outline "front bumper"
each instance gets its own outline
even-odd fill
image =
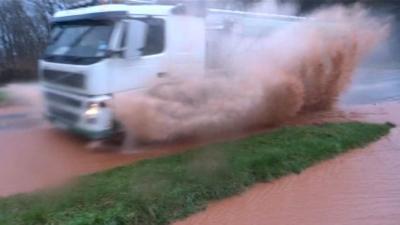
[[[86,130],[79,128],[72,128],[71,131],[73,133],[86,138],[90,140],[94,140],[107,139],[113,137],[115,133],[113,129],[111,129],[103,131],[94,131]]]
[[[115,127],[114,127],[110,129],[100,131],[96,131],[82,128],[83,127],[77,127],[79,126],[69,124],[68,122],[54,116],[46,114],[45,117],[48,120],[58,128],[72,133],[90,140],[94,140],[105,139],[112,137],[116,132],[116,131]]]
[[[112,105],[111,96],[107,95],[95,96],[84,96],[68,92],[64,92],[57,90],[44,87],[44,88],[45,117],[57,127],[75,134],[91,139],[100,139],[107,138],[113,135],[114,131]],[[96,105],[95,109],[90,115],[86,114],[89,109],[92,105]]]

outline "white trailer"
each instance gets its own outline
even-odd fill
[[[85,1],[88,5],[83,4],[79,7],[58,12],[53,16],[51,39],[48,46],[39,62],[39,70],[45,105],[45,116],[57,126],[82,135],[91,139],[107,138],[113,135],[116,130],[121,130],[116,119],[116,113],[121,106],[118,100],[119,96],[129,93],[142,91],[152,79],[164,79],[177,71],[195,71],[194,75],[204,75],[208,69],[222,69],[218,59],[218,43],[222,33],[232,32],[232,27],[240,25],[243,35],[254,33],[267,33],[286,25],[302,19],[297,17],[251,13],[213,9],[206,10],[202,15],[193,14],[182,5],[130,4],[106,4],[94,5],[89,1]]]

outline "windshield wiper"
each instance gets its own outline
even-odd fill
[[[72,56],[71,58],[71,62],[76,63],[77,63],[81,62],[87,59],[87,57],[80,57]]]
[[[72,63],[79,63],[77,64],[83,63],[94,62],[99,60],[103,58],[106,58],[104,57],[96,57],[90,56],[86,57],[72,56],[71,55],[71,60],[67,60],[70,61]]]
[[[42,57],[43,59],[48,60],[53,60],[58,56],[54,55],[50,55],[44,54]]]

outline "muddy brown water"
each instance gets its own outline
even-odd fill
[[[400,225],[400,145],[399,141],[400,131],[397,127],[385,138],[363,150],[357,150],[311,168],[297,176],[289,176],[267,184],[258,184],[239,196],[211,204],[206,210],[176,224],[306,224],[371,224]],[[27,104],[2,109],[0,113],[0,121],[9,121],[4,125],[12,127],[0,131],[0,196],[6,196],[50,187],[62,184],[74,177],[131,163],[141,159],[179,152],[205,143],[200,141],[134,148],[130,153],[110,148],[92,151],[85,141],[56,130],[41,120],[39,116],[40,111]],[[343,110],[321,113],[300,117],[290,123],[318,123],[326,121],[345,121],[349,119],[376,122],[390,121],[400,125],[400,118],[397,114],[400,110],[400,103],[384,103],[376,105],[354,106],[342,106]],[[37,121],[28,126],[14,127],[15,120],[24,125],[26,120]],[[245,133],[233,137],[249,135]]]
[[[89,147],[87,142],[78,138],[52,128],[42,117],[41,100],[37,84],[20,84],[18,85],[10,85],[6,90],[10,98],[9,104],[0,108],[0,196],[7,196],[19,193],[27,192],[59,185],[62,184],[79,175],[91,173],[129,163],[147,157],[152,157],[164,153],[172,153],[181,149],[181,148],[173,146],[165,147],[160,147],[155,151],[146,151],[146,147],[134,149],[136,154],[126,154],[114,148],[105,148],[93,150]],[[183,143],[182,148],[186,147]]]
[[[206,211],[197,214],[174,224],[178,225],[206,224],[306,224],[310,225],[325,224],[372,224],[398,225],[400,220],[400,145],[398,141],[400,136],[400,128],[395,128],[390,135],[365,149],[357,150],[311,168],[299,175],[289,176],[270,183],[256,185],[241,195],[211,204]],[[1,150],[0,155],[0,195],[5,196],[60,184],[73,177],[130,163],[140,159],[178,152],[194,146],[194,143],[181,143],[137,149],[135,154],[112,151],[91,151],[83,141],[48,127],[43,127],[39,129],[4,133],[0,135]],[[385,104],[351,107],[342,112],[321,113],[299,119],[292,123],[318,123],[326,120],[331,121],[353,119],[375,122],[390,121],[400,125],[400,118],[397,114],[400,109],[400,103],[386,103]]]
[[[241,195],[211,204],[205,211],[178,222],[174,225],[220,224],[238,225],[251,224],[256,225],[269,224],[290,225],[294,224],[323,225],[376,225],[380,224],[391,225],[400,225],[400,128],[395,128],[388,136],[364,149],[360,149],[315,166],[298,175],[289,176],[270,183],[256,185]],[[400,117],[398,113],[400,109],[400,103],[386,103],[382,105],[353,107],[347,110],[346,117],[353,119],[374,122],[390,121],[400,126]],[[314,122],[321,121],[321,117],[308,119]]]
[[[198,145],[200,143],[183,142],[166,145],[140,146],[126,152],[114,147],[103,147],[92,149],[86,141],[54,129],[49,126],[39,128],[7,132],[0,132],[0,196],[7,196],[19,193],[28,192],[61,185],[80,175],[88,174],[104,170],[131,163],[138,160],[164,155],[176,153]]]

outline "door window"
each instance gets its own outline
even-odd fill
[[[148,30],[146,40],[146,44],[144,48],[142,49],[142,53],[145,57],[147,55],[152,55],[161,53],[164,51],[165,43],[165,23],[163,19],[153,18],[151,19],[146,19],[145,21],[148,25]]]

